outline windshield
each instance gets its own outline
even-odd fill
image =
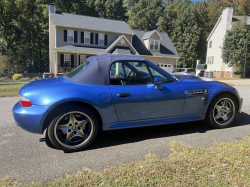
[[[76,75],[82,71],[88,66],[90,62],[86,60],[87,61],[85,61],[79,66],[71,72],[66,75],[67,77],[72,78],[76,76]]]

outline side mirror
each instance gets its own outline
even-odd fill
[[[159,78],[155,77],[154,82],[154,83],[156,86],[156,88],[160,90],[163,89],[162,85],[161,84],[162,82]]]

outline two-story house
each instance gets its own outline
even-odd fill
[[[171,73],[173,69],[175,69],[179,56],[176,50],[168,36],[167,33],[159,32],[156,30],[151,31],[133,30],[123,21],[100,18],[66,13],[56,12],[54,4],[49,4],[49,46],[50,72],[54,76],[60,73],[73,70],[75,68],[85,61],[87,57],[95,55],[105,54],[106,53],[121,54],[140,55]]]
[[[232,28],[232,26],[235,22],[242,21],[249,18],[250,17],[240,16],[233,16],[233,8],[231,7],[226,7],[223,11],[221,16],[219,18],[213,29],[207,39],[208,44],[207,47],[207,59],[206,57],[207,70],[205,71],[213,72],[213,77],[216,78],[223,78],[221,77],[229,78],[233,76],[233,68],[228,66],[224,61],[223,63],[222,54],[222,50],[224,39],[225,39],[226,31]]]

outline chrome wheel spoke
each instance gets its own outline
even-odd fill
[[[75,113],[71,113],[70,115],[69,113],[69,123],[74,124],[76,120],[74,114]]]
[[[62,132],[68,132],[68,131],[70,128],[68,124],[63,124],[65,125],[59,125],[58,124],[57,129],[64,131]]]
[[[73,131],[71,131],[67,133],[67,136],[64,142],[65,144],[69,144],[70,140],[74,137],[74,135]]]
[[[86,126],[86,125],[88,122],[87,118],[86,120],[80,121],[78,121],[78,127],[79,127],[84,130]]]
[[[87,137],[82,130],[78,130],[75,135],[80,137],[84,139],[87,139]]]
[[[219,113],[214,117],[217,119],[221,118],[223,116],[221,115],[223,114]]]
[[[216,108],[218,112],[220,112],[222,107],[218,105],[216,105],[215,108]]]

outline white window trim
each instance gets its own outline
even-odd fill
[[[103,33],[99,33],[98,36],[98,45],[104,45],[105,41],[105,34]],[[99,43],[100,39],[100,35],[103,35],[104,39],[103,37],[103,44],[101,44]]]
[[[149,42],[149,50],[154,50],[155,51],[159,51],[160,47],[160,41],[159,40],[150,39]],[[150,44],[151,40],[153,40],[154,42],[153,49],[150,48]],[[158,42],[158,49],[156,50],[155,47],[155,41],[159,41]]]
[[[69,55],[70,56],[69,61],[69,67],[71,67],[71,55],[69,54],[64,54],[64,63],[65,65],[66,55]]]
[[[212,64],[210,65],[214,64],[214,56],[210,56],[206,57],[209,58],[207,60],[207,64]]]
[[[91,44],[90,43],[90,39],[91,35],[90,37],[90,32],[85,31],[84,37],[84,44]],[[88,39],[89,39],[89,43],[86,42],[85,39],[85,38]],[[86,33],[89,33],[89,37],[86,37]]]
[[[67,30],[67,42],[74,43],[74,30]],[[73,42],[69,41],[69,31],[73,31],[73,41],[71,41]],[[71,35],[70,37],[72,37]]]
[[[83,56],[87,56],[85,55],[80,55],[80,62],[79,62],[81,65],[81,57]],[[85,59],[82,63],[87,60],[86,59],[86,57]]]

